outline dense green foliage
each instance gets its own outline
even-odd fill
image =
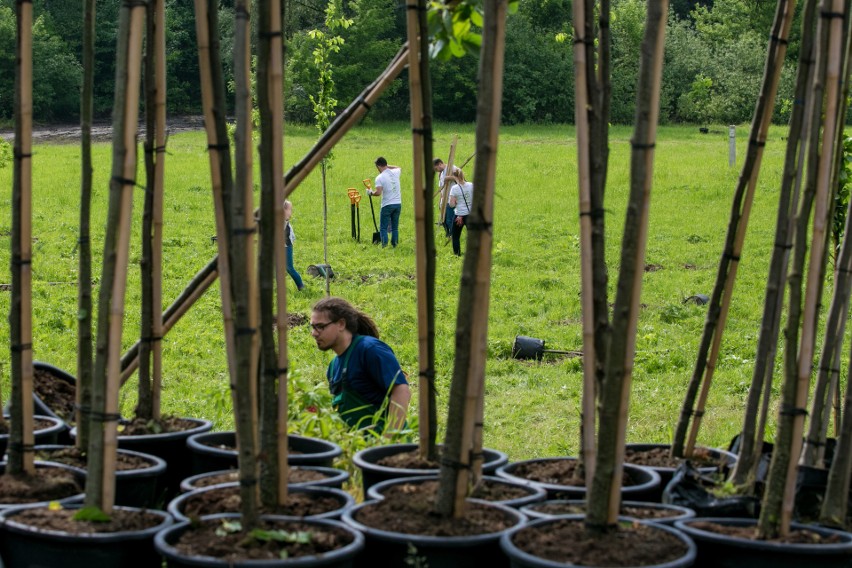
[[[661,114],[662,122],[719,123],[745,123],[750,119],[762,74],[774,3],[767,0],[677,0],[671,3]],[[507,27],[503,119],[505,123],[573,123],[573,69],[571,37],[571,0],[519,0],[517,12],[510,16]],[[37,121],[76,121],[79,104],[82,3],[36,0],[34,112]],[[352,25],[338,32],[343,41],[338,52],[328,55],[333,69],[339,111],[369,84],[388,63],[405,38],[404,5],[398,0],[344,0],[341,4],[344,17],[352,19]],[[309,0],[287,4],[287,62],[285,102],[288,122],[308,124],[315,122],[309,96],[316,96],[320,80],[310,33],[324,30],[327,0]],[[171,114],[200,114],[200,93],[192,2],[167,0],[168,108]],[[646,0],[613,0],[612,122],[624,125],[632,121],[635,102],[635,87]],[[435,59],[432,68],[434,92],[433,110],[436,121],[474,121],[477,85],[477,62],[475,52],[461,57]],[[113,60],[117,7],[115,3],[98,3],[95,87],[95,113],[107,119],[112,105]],[[12,109],[15,21],[13,0],[0,0],[0,121],[11,119]],[[371,110],[369,120],[406,120],[408,115],[407,79],[404,72]],[[786,121],[799,35],[798,23],[794,23],[787,62],[776,105],[776,120]],[[233,0],[220,0],[222,10],[220,35],[225,63],[230,68],[233,30]],[[452,49],[459,54],[476,50],[475,34]],[[461,23],[444,24],[464,30],[478,22],[475,16]]]

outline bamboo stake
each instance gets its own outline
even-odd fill
[[[735,191],[724,251],[720,259],[716,282],[712,293],[698,355],[679,419],[672,448],[672,454],[678,457],[691,456],[694,447],[712,380],[726,322],[758,178],[779,79],[792,17],[793,9],[789,7],[777,36],[773,36],[770,41],[761,93],[758,99],[750,132],[750,145]],[[698,405],[693,407],[700,386]],[[686,435],[692,421],[688,439]]]
[[[81,195],[79,216],[80,222],[78,245],[78,311],[79,315],[77,325],[77,383],[75,391],[75,419],[77,430],[75,445],[78,450],[83,451],[89,446],[89,423],[82,414],[82,409],[91,407],[91,389],[93,356],[92,333],[92,277],[90,233],[92,178],[91,133],[93,110],[94,70],[95,16],[95,0],[84,0],[83,43],[82,56],[83,78],[81,97]]]
[[[842,425],[838,432],[838,441],[833,461],[829,472],[828,481],[824,498],[823,498],[819,521],[820,525],[837,527],[842,529],[846,528],[846,515],[848,507],[848,496],[850,484],[852,477],[852,389],[849,389],[847,384],[842,421]]]
[[[479,73],[481,87],[478,94],[476,138],[477,154],[481,159],[477,161],[474,174],[475,191],[468,226],[469,232],[460,288],[456,338],[456,352],[445,440],[436,509],[440,515],[462,517],[469,482],[470,450],[480,424],[474,424],[479,397],[483,396],[487,337],[487,318],[489,303],[494,188],[502,96],[507,1],[486,2]]]
[[[621,262],[613,320],[613,329],[605,384],[609,387],[602,391],[599,446],[608,450],[598,452],[596,474],[592,481],[587,508],[586,525],[594,530],[617,524],[623,473],[623,465],[630,390],[632,376],[647,236],[659,103],[668,1],[663,0],[657,3],[649,3],[637,92],[636,126],[632,142],[630,204],[625,222]]]
[[[165,0],[152,0],[155,4],[155,66],[156,98],[155,102],[156,120],[156,159],[154,176],[155,184],[153,215],[153,267],[152,298],[154,307],[152,331],[153,367],[152,403],[153,419],[159,420],[161,412],[162,372],[162,345],[163,329],[162,310],[163,218],[164,179],[166,148],[166,52],[165,25]]]
[[[451,144],[444,172],[444,181],[439,190],[440,199],[439,202],[439,211],[441,224],[443,227],[446,217],[446,208],[448,204],[449,191],[452,186],[452,180],[447,180],[446,177],[453,175],[453,169],[455,157],[455,152],[459,135],[454,135]]]
[[[36,473],[33,462],[33,398],[32,333],[32,73],[33,66],[32,43],[33,8],[29,1],[16,4],[16,29],[15,120],[15,144],[13,192],[12,269],[13,297],[10,315],[11,364],[12,372],[11,417],[7,472],[11,475]]]
[[[586,480],[594,479],[596,454],[595,435],[597,380],[595,341],[592,226],[590,140],[588,108],[590,104],[586,72],[586,18],[584,2],[577,1],[573,2],[574,41],[575,96],[575,119],[576,123],[581,255],[581,285],[583,341],[583,383],[581,427],[581,454]]]

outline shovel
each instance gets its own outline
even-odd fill
[[[533,359],[540,360],[544,353],[555,353],[569,355],[577,357],[582,356],[582,352],[578,351],[569,351],[549,349],[545,349],[545,341],[537,338],[519,335],[515,339],[512,349],[512,357],[516,359]]]
[[[369,195],[370,201],[371,211],[372,217],[374,224],[375,231],[372,236],[372,244],[381,244],[381,234],[378,229],[376,222],[373,204],[372,195]]]

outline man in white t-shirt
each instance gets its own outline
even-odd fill
[[[391,232],[391,246],[396,247],[398,243],[398,230],[401,207],[401,191],[400,178],[401,170],[399,166],[389,165],[384,157],[380,157],[374,162],[380,174],[375,178],[374,189],[367,191],[369,195],[381,196],[380,230],[383,249],[388,243],[388,232]]]

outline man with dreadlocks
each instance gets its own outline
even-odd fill
[[[333,350],[336,355],[328,367],[327,377],[333,398],[333,405],[350,427],[357,428],[371,427],[380,431],[386,429],[393,431],[404,427],[407,410],[411,394],[406,377],[391,348],[379,339],[378,329],[371,318],[341,298],[329,297],[319,301],[313,308],[310,320],[312,337],[321,351]]]

